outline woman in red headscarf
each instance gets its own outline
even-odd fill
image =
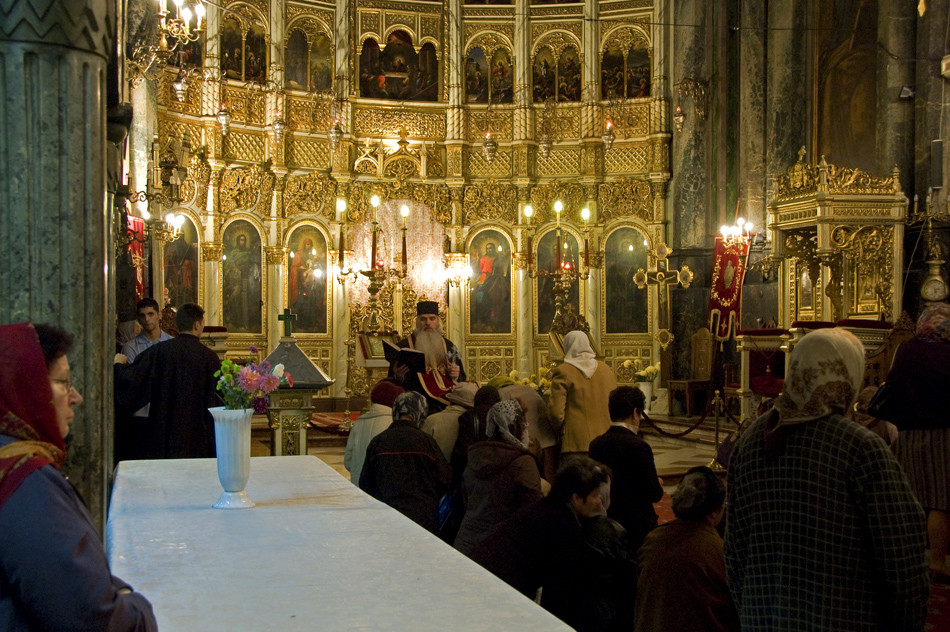
[[[147,631],[158,630],[150,603],[111,573],[101,541],[85,507],[74,488],[60,472],[66,454],[64,440],[74,415],[72,408],[83,400],[71,381],[67,354],[72,342],[71,336],[59,328],[25,323],[0,327],[0,535],[0,630],[82,630]]]

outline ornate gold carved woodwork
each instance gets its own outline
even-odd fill
[[[156,99],[158,105],[166,107],[169,112],[182,113],[197,116],[201,115],[202,80],[201,76],[189,76],[188,80],[191,85],[187,92],[185,101],[179,101],[173,94],[171,85],[176,79],[178,73],[164,70],[159,73],[157,84]]]
[[[515,270],[525,270],[527,267],[527,254],[523,252],[515,252],[513,255],[513,266]]]
[[[515,369],[515,348],[510,338],[499,338],[495,340],[480,341],[478,345],[468,344],[465,350],[464,362],[466,373],[470,380],[474,380],[483,383],[493,378],[507,376]]]
[[[305,6],[294,4],[286,4],[285,9],[288,25],[292,25],[296,18],[300,16],[312,16],[317,18],[328,25],[332,25],[334,17],[333,12],[324,10],[311,6]]]
[[[490,128],[492,133],[496,140],[506,141],[512,139],[512,124],[513,110],[474,110],[468,112],[466,119],[466,127],[465,138],[470,142],[480,143],[484,141],[486,130]]]
[[[287,141],[287,167],[324,168],[330,161],[330,151],[328,142],[317,140],[310,140],[297,136],[291,136]]]
[[[264,246],[264,250],[267,264],[274,265],[284,265],[286,262],[286,255],[289,249],[279,246]]]
[[[482,183],[469,185],[464,188],[463,209],[463,223],[468,224],[491,220],[513,224],[517,222],[517,187],[512,184],[503,184],[492,179]]]
[[[354,133],[359,136],[372,138],[391,137],[398,137],[403,130],[409,138],[443,139],[445,135],[445,117],[442,113],[410,111],[379,108],[357,107],[354,111]]]
[[[432,40],[438,50],[442,48],[438,43],[443,40],[441,27],[442,21],[439,17],[425,16],[420,16],[420,38],[419,43],[421,44],[424,40],[428,39]]]
[[[495,24],[487,25],[483,23],[470,23],[465,26],[466,56],[475,47],[481,48],[487,59],[491,59],[494,52],[498,49],[505,49],[510,55],[512,51],[514,34],[512,25],[501,25]]]
[[[847,278],[842,279],[846,286],[846,295],[850,298],[848,306],[849,313],[844,317],[852,316],[890,314],[893,307],[893,296],[890,279],[894,271],[894,226],[864,226],[842,225],[831,230],[831,241],[835,248],[842,251]]]
[[[582,17],[584,8],[579,3],[571,5],[545,6],[531,6],[531,18],[544,17],[560,17],[573,16]]]
[[[329,127],[332,99],[331,95],[316,93],[307,98],[285,96],[285,109],[289,131],[306,131],[312,134],[318,132],[323,133]]]
[[[411,36],[414,43],[418,43],[421,38],[416,27],[416,16],[415,12],[408,12],[404,13],[388,8],[384,13],[385,35],[396,29],[403,30]]]
[[[266,122],[265,110],[266,106],[264,94],[260,89],[254,90],[235,85],[225,84],[222,88],[222,99],[228,106],[231,113],[232,125],[238,124],[263,126]]]
[[[650,223],[654,218],[653,188],[648,180],[621,177],[611,182],[607,182],[600,185],[598,193],[598,205],[600,220],[606,221],[625,216],[633,216]]]
[[[812,165],[805,162],[806,148],[802,147],[798,153],[798,161],[776,179],[776,200],[799,197],[821,192],[828,193],[881,195],[900,193],[900,183],[896,171],[892,177],[874,177],[858,169],[840,167],[828,164],[822,155],[819,165]]]
[[[374,36],[378,39],[382,36],[381,21],[381,13],[374,11],[361,11],[359,12],[360,30],[360,42],[362,43],[367,37]]]
[[[603,146],[599,143],[586,143],[581,146],[580,152],[581,162],[581,175],[585,177],[599,177],[603,175],[602,167],[604,163],[603,157],[604,155]]]
[[[180,141],[188,140],[194,145],[201,141],[201,126],[166,116],[161,116],[158,120],[157,128],[160,147],[166,147],[171,137],[174,137]]]
[[[561,219],[569,223],[580,224],[579,214],[580,210],[586,203],[583,186],[578,183],[566,183],[555,180],[548,183],[539,185],[532,188],[530,194],[530,201],[534,209],[535,217],[532,223],[539,224],[555,220],[554,202],[560,200],[563,204],[564,209]]]
[[[590,268],[595,269],[602,269],[604,262],[604,252],[596,250],[589,253],[589,264]]]
[[[308,44],[312,44],[318,35],[325,35],[332,40],[333,36],[332,33],[333,15],[328,12],[308,12],[308,16],[301,19],[292,19],[288,13],[288,21],[284,35],[283,46],[286,47],[292,31],[298,30],[303,33]]]
[[[362,222],[371,217],[371,208],[369,201],[374,193],[382,200],[397,199],[405,199],[421,203],[429,208],[437,221],[444,225],[451,221],[451,215],[449,187],[443,183],[399,182],[371,182],[359,181],[351,183],[348,195],[339,194],[347,199],[346,219],[350,222]]]
[[[651,170],[651,155],[649,143],[639,143],[631,146],[614,146],[611,151],[605,153],[605,167],[606,174],[645,173]]]
[[[541,47],[546,46],[552,49],[555,60],[559,58],[562,52],[568,47],[574,47],[578,52],[579,60],[583,61],[583,50],[580,24],[575,22],[559,22],[555,23],[532,23],[532,38],[534,42],[531,55],[533,59]]]
[[[536,164],[537,164],[538,175],[544,177],[569,176],[581,173],[580,149],[572,149],[552,150],[547,158],[539,157]]]
[[[616,12],[625,11],[633,9],[652,9],[654,5],[654,0],[627,0],[629,1],[613,3],[610,6],[610,12]],[[646,17],[635,18],[635,21],[649,24],[651,18]]]
[[[181,186],[180,193],[183,203],[189,203],[200,211],[204,211],[206,207],[208,187],[211,175],[211,169],[204,155],[204,148],[202,148],[190,157],[187,177]]]
[[[265,141],[262,133],[244,133],[238,132],[232,129],[229,134],[225,137],[223,145],[223,157],[230,160],[239,160],[248,162],[261,163],[264,159],[264,155]]]
[[[492,162],[487,161],[479,144],[465,152],[465,159],[467,175],[475,177],[486,178],[492,177],[497,178],[509,177],[512,172],[512,158],[510,150],[499,148]]]
[[[652,46],[649,34],[638,28],[626,26],[609,30],[600,48],[601,52],[607,49],[614,48],[620,48],[625,58],[631,49],[644,48],[649,48]],[[602,32],[606,32],[611,26],[602,24]]]
[[[670,141],[669,137],[663,137],[659,138],[650,138],[651,154],[651,170],[659,172],[670,172]]]
[[[246,168],[227,169],[222,176],[220,193],[221,201],[222,221],[229,215],[237,211],[247,212],[262,217],[270,216],[271,199],[275,181],[274,173],[264,171],[257,164]]]
[[[303,175],[288,175],[282,196],[284,212],[284,217],[291,218],[301,214],[326,218],[331,220],[335,218],[335,202],[337,191],[336,181],[321,173],[311,173]]]
[[[209,242],[205,241],[200,243],[202,254],[202,260],[208,262],[220,262],[222,259],[224,243],[220,242]]]
[[[227,7],[230,13],[236,12],[252,20],[259,19],[262,17],[266,19],[269,14],[268,0],[234,0],[223,4]],[[260,12],[260,16],[256,15],[246,7],[240,5],[249,5],[255,7]],[[265,21],[264,25],[266,31],[267,22]]]
[[[616,133],[620,138],[624,139],[636,136],[647,136],[650,132],[651,103],[637,103],[618,101],[608,102],[604,109],[604,117],[612,121]]]
[[[401,335],[405,337],[412,333],[415,327],[416,315],[416,305],[421,300],[426,300],[425,295],[418,295],[414,288],[409,284],[403,286],[401,311],[402,317],[402,330]],[[444,324],[445,320],[445,315],[444,311],[440,309],[440,319]]]

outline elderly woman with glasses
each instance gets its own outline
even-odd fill
[[[60,470],[66,458],[65,440],[74,416],[73,407],[82,402],[82,397],[72,384],[67,356],[72,342],[71,336],[57,327],[23,324],[0,326],[0,535],[0,630],[139,631],[157,630],[150,603],[124,582],[111,574],[102,543],[84,504]]]

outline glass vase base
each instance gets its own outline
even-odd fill
[[[216,503],[211,507],[218,509],[242,509],[254,507],[255,503],[249,499],[249,498],[244,490],[237,492],[223,492]]]

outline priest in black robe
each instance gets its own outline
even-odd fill
[[[133,410],[151,402],[148,419],[142,418],[131,431],[131,457],[142,459],[215,457],[215,451],[213,419],[208,409],[223,404],[215,391],[216,379],[213,374],[222,366],[219,357],[199,340],[204,327],[204,310],[196,304],[182,304],[177,311],[176,320],[180,335],[173,340],[151,347],[139,356],[134,364],[124,367],[116,366],[116,391],[125,393],[119,403]]]

